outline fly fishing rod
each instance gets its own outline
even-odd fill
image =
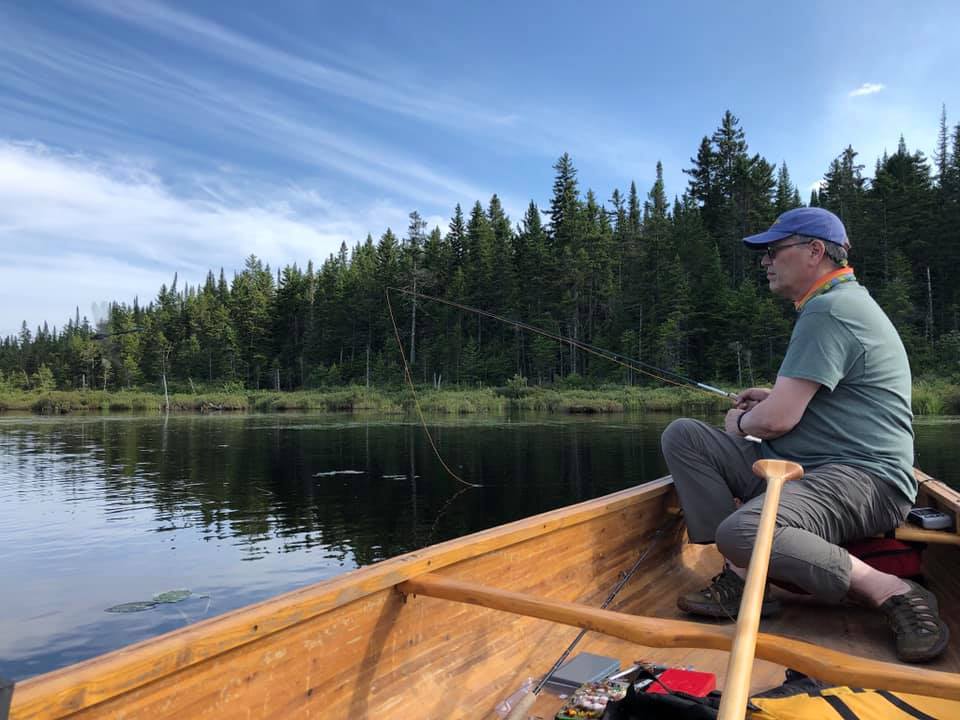
[[[532,691],[525,695],[511,711],[505,720],[525,720],[527,712],[535,702],[537,697],[545,686],[586,634],[588,630],[583,628],[557,659],[555,663],[537,684]],[[672,512],[665,523],[656,531],[650,543],[642,554],[638,558],[630,570],[623,574],[600,607],[600,609],[606,609],[641,566],[664,534],[675,522],[680,516],[680,512]]]
[[[458,481],[468,486],[478,487],[478,484],[468,482],[455,473],[443,460],[428,429],[416,392],[410,368],[406,356],[390,298],[390,290],[409,296],[435,302],[498,321],[511,326],[534,333],[561,343],[569,345],[660,381],[680,387],[690,387],[730,399],[736,398],[736,394],[690,378],[681,374],[608,350],[516,320],[450,300],[429,295],[407,288],[385,286],[386,304],[400,352],[405,377],[413,395],[414,405],[435,454],[449,474]],[[749,441],[760,442],[758,438],[751,436],[745,436]]]
[[[690,378],[681,374],[655,366],[637,359],[631,358],[612,351],[590,345],[579,340],[548,331],[524,322],[504,317],[491,312],[446,299],[432,296],[406,288],[386,287],[387,291],[391,290],[417,298],[432,301],[495,320],[517,328],[522,329],[577,348],[658,380],[674,385],[691,387],[731,399],[735,398],[736,394]]]

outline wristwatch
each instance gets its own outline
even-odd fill
[[[745,411],[738,416],[736,424],[738,430],[741,434],[746,435],[747,433],[742,430],[741,423],[744,416],[750,411]]]

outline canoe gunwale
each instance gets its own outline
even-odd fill
[[[253,643],[423,574],[515,545],[530,539],[655,500],[673,491],[673,480],[668,476],[631,488],[522,519],[388,559],[153,638],[15,684],[10,717],[55,719],[67,716],[130,692],[246,645]]]

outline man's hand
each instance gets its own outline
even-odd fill
[[[734,398],[735,408],[727,412],[725,420],[725,430],[731,433],[751,435],[764,440],[774,439],[791,431],[801,419],[810,401],[821,387],[819,383],[811,380],[778,376],[773,389],[751,388],[742,392]],[[742,432],[737,427],[737,420],[749,410],[749,417],[741,422]]]
[[[771,390],[766,388],[758,388],[754,387],[743,391],[734,398],[734,402],[735,408],[746,411],[751,409],[764,400],[770,395]]]
[[[727,411],[725,418],[725,432],[741,436],[743,435],[738,428],[737,423],[739,417],[747,411],[743,409],[735,408]]]

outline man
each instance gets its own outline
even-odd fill
[[[687,612],[715,617],[736,616],[762,505],[764,488],[750,468],[759,457],[789,460],[803,465],[806,476],[783,487],[768,575],[774,581],[798,588],[828,602],[839,602],[849,595],[882,610],[895,630],[897,657],[906,662],[920,662],[934,658],[946,648],[950,636],[932,593],[915,583],[876,571],[838,545],[891,530],[904,519],[917,495],[917,484],[912,471],[913,447],[910,370],[904,346],[891,322],[847,267],[848,242],[844,225],[834,214],[819,208],[800,208],[783,213],[768,231],[743,240],[749,247],[765,252],[761,259],[771,291],[793,301],[799,315],[773,389],[751,388],[739,394],[725,420],[725,432],[690,418],[674,421],[662,435],[662,448],[684,511],[691,543],[715,543],[727,562],[708,588],[679,597],[678,606]],[[764,615],[778,611],[778,601],[764,598]]]

